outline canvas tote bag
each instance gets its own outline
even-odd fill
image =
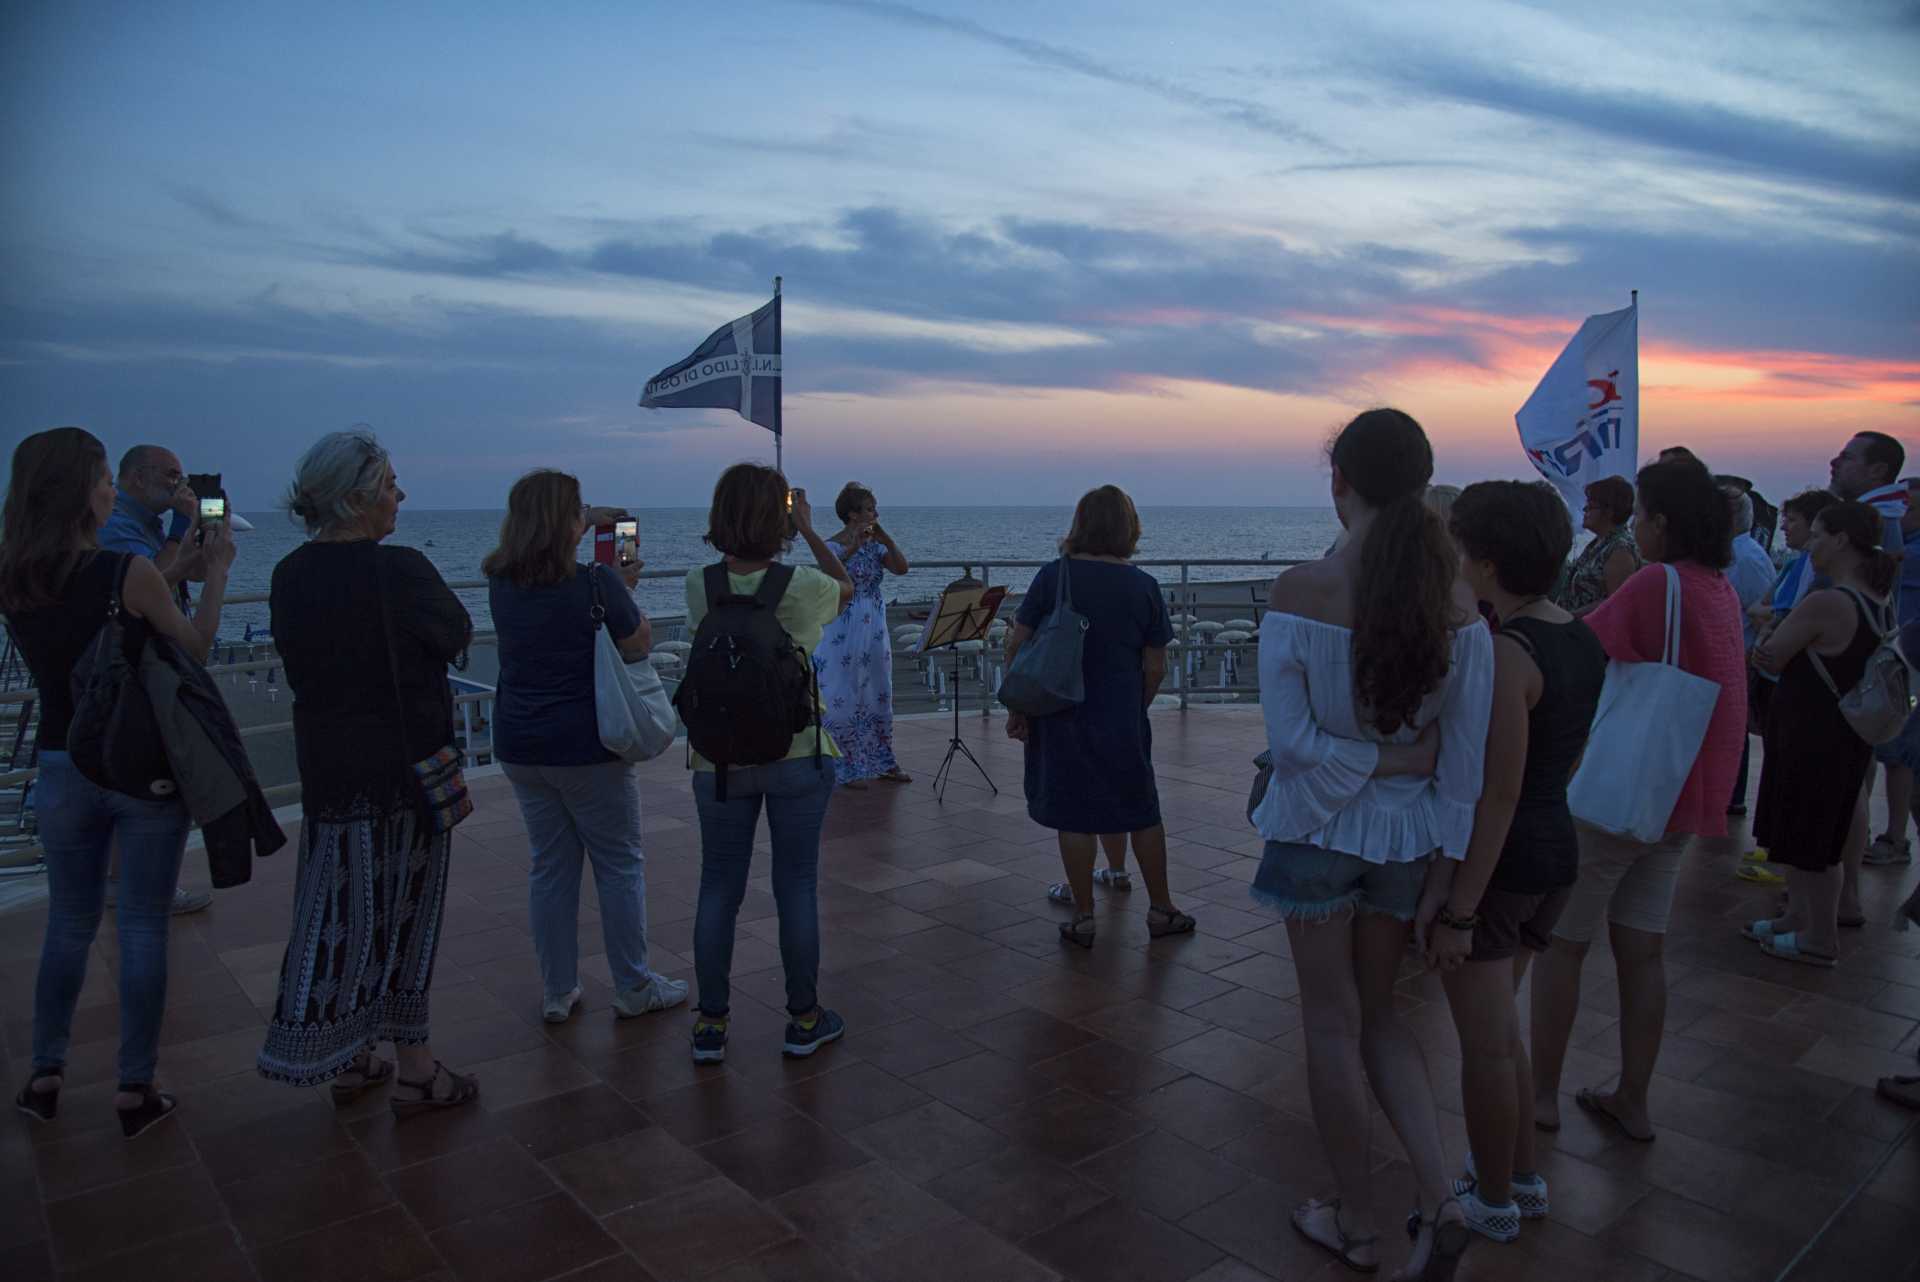
[[[598,732],[604,748],[628,763],[642,762],[658,756],[674,742],[677,716],[658,673],[648,660],[626,663],[605,623],[605,611],[596,572],[589,572],[592,589],[592,617],[595,630],[595,701]]]
[[[1677,667],[1682,615],[1679,575],[1671,565],[1666,565],[1666,627],[1662,661],[1638,663],[1610,661],[1586,750],[1568,790],[1569,808],[1576,819],[1592,827],[1646,845],[1663,838],[1679,795],[1697,759],[1720,694],[1719,684]]]

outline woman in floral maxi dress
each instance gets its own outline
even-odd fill
[[[850,603],[826,628],[814,655],[826,727],[844,754],[833,762],[841,786],[866,788],[865,780],[876,778],[903,784],[912,780],[898,765],[892,745],[892,660],[886,608],[881,589],[886,573],[905,574],[909,567],[905,556],[877,520],[877,505],[871,490],[849,481],[836,500],[835,511],[845,528],[827,541],[844,564],[856,591]]]

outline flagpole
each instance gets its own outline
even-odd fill
[[[783,456],[783,433],[782,410],[784,375],[775,382],[776,394],[774,416],[774,428],[776,439],[776,469],[784,475]],[[784,371],[784,351],[781,333],[781,308],[780,303],[782,283],[782,276],[775,276],[773,282],[775,307],[774,312],[774,337],[776,350],[780,352]]]

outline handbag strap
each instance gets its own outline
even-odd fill
[[[1063,554],[1057,562],[1058,580],[1056,587],[1056,610],[1064,607],[1070,609],[1072,605],[1068,571],[1069,556]]]
[[[1666,607],[1665,616],[1666,628],[1663,644],[1662,663],[1678,667],[1678,652],[1680,643],[1682,615],[1682,598],[1680,581],[1677,569],[1669,562],[1664,567],[1666,579]]]
[[[605,623],[606,615],[597,566],[589,566],[587,572],[590,589],[590,618],[596,630]]]
[[[373,544],[374,576],[383,634],[386,645],[390,684],[397,720],[396,740],[400,749],[402,766],[410,771],[416,758],[408,748],[406,735],[407,719],[398,675],[397,648],[388,599],[387,583],[378,546]]]

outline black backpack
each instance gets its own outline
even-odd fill
[[[796,734],[814,725],[816,767],[821,753],[820,727],[815,714],[817,687],[813,664],[777,619],[776,610],[794,575],[793,566],[771,564],[754,595],[733,594],[724,562],[704,569],[707,610],[696,631],[683,676],[673,702],[687,728],[690,746],[716,767],[716,799],[726,801],[726,767],[768,764],[787,757]]]

